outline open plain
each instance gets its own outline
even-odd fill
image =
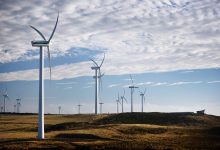
[[[119,114],[113,114],[93,115],[89,114],[71,115],[45,115],[45,140],[37,140],[37,114],[0,114],[0,149],[33,149],[40,148],[49,149],[53,148],[60,149],[220,149],[220,117],[208,115],[199,115],[191,113],[123,113]]]

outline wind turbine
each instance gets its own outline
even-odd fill
[[[133,112],[133,97],[134,89],[139,87],[135,86],[134,87],[134,83],[131,75],[130,76],[132,83],[132,85],[128,87],[131,89],[131,112]]]
[[[98,75],[99,83],[99,97],[100,103],[99,101],[100,107],[100,114],[102,114],[102,105],[105,103],[102,103],[101,98],[102,82],[102,78],[104,75],[104,73],[101,73],[100,69],[99,71],[99,77]],[[94,78],[95,78],[95,77],[94,76]]]
[[[118,94],[118,99],[116,100],[117,104],[117,113],[119,113],[119,106],[118,108],[119,104],[122,104],[120,103],[119,92]]]
[[[20,104],[21,100],[22,99],[17,98],[19,99],[16,99],[17,103],[17,113],[20,113],[20,109],[21,103]]]
[[[3,94],[4,100],[4,107],[3,111],[5,114],[6,110],[6,99],[10,100],[9,99],[9,97],[7,93],[7,90],[5,90],[5,94]]]
[[[50,73],[50,80],[51,78],[51,71],[50,58],[50,54],[49,45],[52,38],[55,32],[57,25],[59,17],[59,11],[58,14],[56,22],[54,28],[50,37],[47,41],[45,37],[38,29],[34,28],[36,27],[30,26],[30,27],[36,31],[43,39],[44,40],[31,41],[32,46],[35,47],[39,47],[40,49],[40,56],[39,73],[39,104],[38,121],[38,139],[44,139],[44,53],[43,48],[46,47],[47,47],[49,63]]]
[[[3,106],[1,106],[1,112],[3,112]]]
[[[102,114],[102,105],[105,103],[101,102],[99,103],[100,105],[100,114]]]
[[[59,115],[61,112],[61,106],[58,107],[59,111]]]
[[[143,104],[145,100],[146,87],[144,91],[144,92],[139,91],[140,93],[141,98],[142,108],[141,106],[142,110],[141,108],[142,112],[143,112]]]
[[[14,106],[14,113],[16,113],[16,103]]]
[[[79,104],[77,105],[78,107],[78,114],[80,114],[81,106],[83,105]]]
[[[124,101],[128,102],[127,101],[125,97],[125,89],[124,92],[123,96],[121,96],[121,102],[122,110],[122,114],[124,112],[123,109],[123,105]]]
[[[95,70],[95,77],[94,75],[95,81],[95,114],[98,114],[97,105],[98,107],[99,97],[99,79],[105,74],[101,74],[101,71],[100,70],[104,61],[105,57],[105,53],[104,56],[102,60],[100,65],[98,65],[98,63],[92,59],[90,59],[94,64],[96,66],[91,67],[92,70]]]

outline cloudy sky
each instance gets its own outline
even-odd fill
[[[94,81],[92,77],[95,73],[91,69],[92,63],[90,57],[100,62],[105,52],[106,58],[102,70],[106,74],[103,78],[103,86],[101,94],[101,98],[104,103],[103,112],[116,112],[116,100],[118,92],[122,94],[124,88],[128,102],[125,106],[125,111],[130,111],[130,92],[127,86],[131,83],[129,79],[129,74],[133,75],[135,84],[140,87],[135,93],[134,110],[140,112],[140,97],[138,91],[147,89],[145,111],[159,111],[163,112],[184,111],[194,111],[205,108],[209,114],[220,115],[220,28],[220,0],[132,0],[128,1],[116,0],[81,0],[67,1],[52,0],[48,1],[34,0],[0,0],[0,91],[2,95],[6,88],[11,99],[7,101],[7,111],[14,111],[13,106],[17,97],[22,98],[22,112],[36,112],[38,101],[38,77],[39,49],[31,46],[31,41],[41,39],[29,26],[30,25],[36,26],[48,39],[54,26],[58,10],[60,14],[58,26],[50,47],[51,51],[52,78],[49,82],[48,60],[45,52],[45,113],[58,113],[58,106],[62,106],[62,113],[77,113],[77,104],[82,103],[82,113],[94,113]],[[3,96],[1,96],[0,103],[2,107]]]

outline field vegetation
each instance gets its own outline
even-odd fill
[[[40,148],[49,149],[53,148],[60,149],[134,149],[150,149],[148,150],[157,149],[220,149],[220,117],[209,115],[199,115],[191,113],[123,113],[119,114],[112,114],[94,115],[90,114],[72,115],[45,115],[45,140],[37,140],[37,114],[0,114],[0,149],[33,149]]]

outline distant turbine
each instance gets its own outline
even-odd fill
[[[48,53],[49,62],[50,74],[50,80],[51,78],[51,73],[50,56],[50,52],[49,47],[50,41],[52,38],[56,29],[58,21],[59,15],[59,11],[58,14],[56,22],[54,28],[50,37],[47,41],[45,37],[38,29],[34,28],[36,27],[30,26],[30,27],[36,31],[43,39],[44,40],[32,41],[31,43],[33,47],[40,47],[40,57],[39,74],[39,104],[38,121],[38,139],[44,139],[44,53],[43,48],[46,47],[47,47]]]
[[[20,113],[21,100],[22,99],[17,98],[19,99],[16,99],[17,103],[17,113]]]
[[[3,112],[3,106],[1,106],[1,112]]]
[[[81,106],[83,105],[79,104],[77,105],[78,107],[78,114],[80,114]]]
[[[142,106],[141,109],[143,113],[143,104],[145,100],[146,87],[144,91],[144,92],[139,91],[140,93]]]
[[[121,103],[122,109],[122,113],[124,112],[123,109],[123,105],[125,100],[127,102],[126,98],[125,97],[125,89],[124,92],[123,96],[121,96]]]
[[[119,104],[122,104],[120,103],[119,92],[118,94],[118,99],[116,100],[117,104],[117,113],[119,113]]]
[[[58,107],[59,111],[59,115],[61,112],[61,106]]]
[[[14,106],[14,113],[16,113],[16,103]]]
[[[10,100],[9,99],[9,97],[7,93],[7,91],[6,89],[4,95],[3,93],[4,103],[3,111],[5,114],[6,110],[6,99]]]
[[[130,76],[132,83],[132,85],[128,87],[131,89],[131,112],[133,112],[133,97],[134,89],[139,87],[134,86],[133,80],[131,74]]]
[[[100,105],[100,114],[102,114],[102,105],[105,103],[101,102],[99,103]]]
[[[105,53],[104,56],[102,60],[100,65],[98,65],[98,63],[92,59],[90,59],[94,64],[96,66],[91,67],[92,70],[95,70],[95,77],[94,75],[95,79],[95,114],[98,114],[97,105],[98,107],[99,97],[99,78],[102,78],[100,77],[104,75],[102,75],[100,70],[105,58]]]

